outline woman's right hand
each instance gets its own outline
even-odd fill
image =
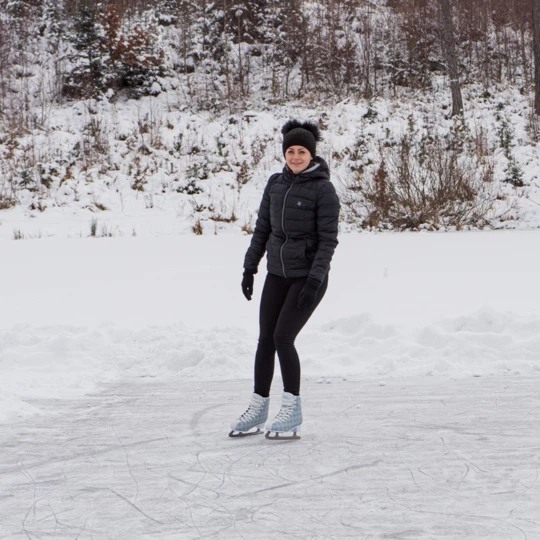
[[[254,273],[245,270],[243,275],[242,284],[241,282],[242,291],[247,300],[250,301],[252,297],[253,292],[254,278]]]

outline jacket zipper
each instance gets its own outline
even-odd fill
[[[294,184],[294,180],[297,178],[294,175],[290,187],[287,191],[284,198],[282,210],[282,230],[285,235],[286,239],[282,245],[280,249],[280,255],[284,277],[287,279],[284,262],[283,255],[283,249],[286,244],[288,240],[288,236],[285,230],[284,225],[284,219],[285,209],[287,197]]]

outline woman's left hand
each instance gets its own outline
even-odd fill
[[[297,302],[297,306],[299,309],[306,310],[312,308],[315,302],[317,295],[317,293],[321,285],[319,281],[313,278],[309,277],[306,282],[299,294]]]
[[[254,274],[246,269],[243,274],[243,277],[241,285],[243,294],[248,301],[250,301],[252,297],[253,292],[254,280]]]

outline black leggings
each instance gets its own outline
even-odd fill
[[[328,275],[317,293],[316,301],[310,310],[302,310],[297,307],[298,296],[307,278],[286,279],[272,274],[268,274],[263,288],[260,309],[260,331],[258,345],[255,360],[255,379],[254,392],[263,397],[268,397],[273,377],[276,349],[279,358],[284,388],[284,391],[299,396],[300,388],[300,361],[294,343],[297,336],[312,314],[324,296],[328,285]]]

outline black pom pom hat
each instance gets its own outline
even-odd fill
[[[322,139],[318,125],[308,121],[302,122],[294,119],[286,122],[281,131],[284,136],[282,146],[284,156],[288,147],[297,145],[305,147],[310,153],[313,159],[316,155],[316,143]]]

